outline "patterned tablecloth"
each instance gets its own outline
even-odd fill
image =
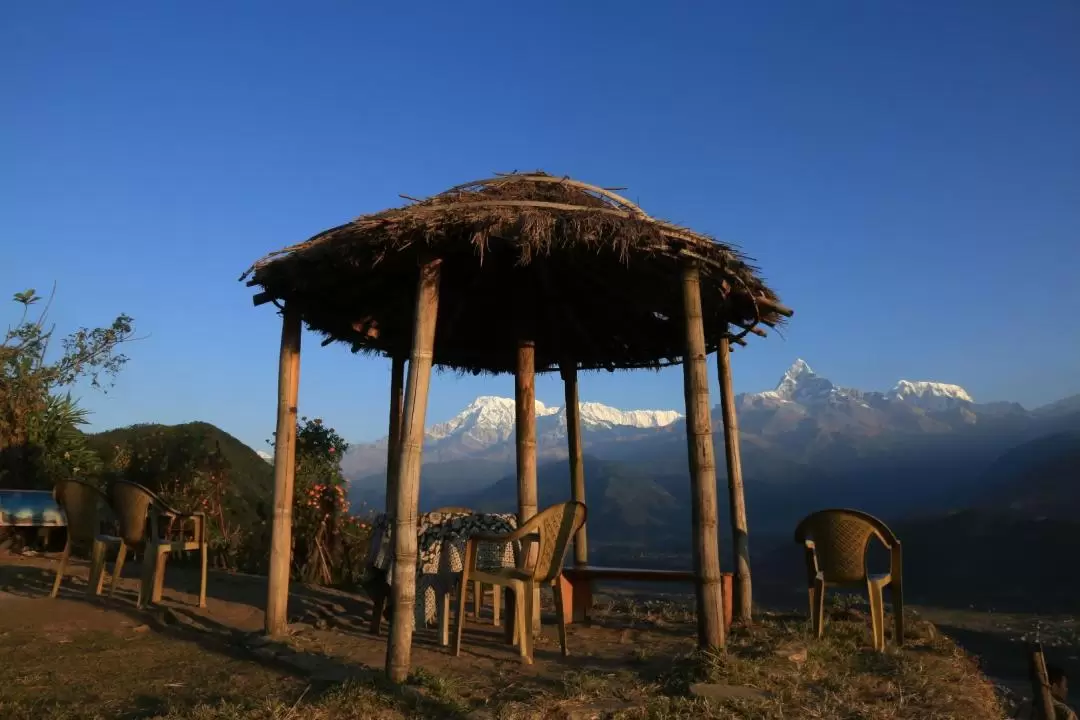
[[[475,533],[508,533],[517,528],[517,516],[512,513],[425,513],[420,516],[417,532],[418,555],[417,572],[417,620],[423,610],[423,622],[430,624],[436,620],[439,595],[452,591],[463,569],[464,546],[468,538]],[[373,522],[372,540],[369,548],[368,565],[386,572],[388,583],[392,581],[393,552],[392,531],[385,514],[379,514]],[[477,566],[486,569],[515,566],[515,544],[482,543],[478,549]]]

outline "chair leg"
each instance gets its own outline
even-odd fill
[[[438,591],[438,609],[439,639],[441,647],[445,647],[449,645],[449,629],[450,617],[451,591]]]
[[[874,651],[884,651],[884,637],[883,596],[881,586],[874,583],[868,583],[868,592],[871,615],[871,625]]]
[[[552,586],[556,615],[556,620],[562,657],[569,656],[567,640],[567,633],[566,629],[567,621],[565,610],[565,605],[560,582],[558,578]]]
[[[202,608],[206,607],[207,576],[208,568],[208,546],[205,542],[200,545],[201,559],[201,569],[200,584],[199,603],[198,607]]]
[[[57,570],[56,575],[50,597],[54,598],[57,596],[59,589],[68,561],[71,549],[71,541],[69,537],[62,552]]]
[[[457,594],[457,604],[455,622],[455,626],[452,643],[452,652],[455,657],[460,655],[462,633],[465,619],[466,599],[466,591],[469,582],[467,569],[463,571]]]
[[[369,628],[369,633],[377,636],[380,634],[382,618],[387,598],[387,594],[385,590],[385,586],[380,582],[377,588],[372,589],[370,593],[372,600],[372,616]]]
[[[520,655],[523,662],[527,662],[527,656],[528,648],[525,639],[526,633],[523,632],[526,625],[526,613],[529,609],[527,600],[525,596],[526,592],[519,587],[515,587],[513,593],[515,608],[514,633],[514,641],[518,646]]]
[[[113,597],[120,578],[126,557],[127,549],[126,543],[121,542],[118,551],[110,584],[109,597]]]
[[[502,596],[501,589],[497,586],[492,586],[493,625],[497,627],[501,625],[501,618]]]
[[[156,573],[155,568],[157,564],[159,556],[148,542],[144,549],[142,560],[142,570],[140,582],[139,597],[137,607],[142,608],[151,603],[152,593],[153,580]]]
[[[894,642],[898,647],[903,645],[905,632],[904,604],[902,588],[902,584],[895,580],[890,585],[890,590],[893,606],[894,616],[895,632]]]
[[[815,579],[810,590],[810,601],[812,625],[814,634],[819,639],[823,637],[824,627],[825,593],[825,583],[821,580]]]
[[[86,592],[87,596],[93,596],[100,593],[103,580],[106,547],[104,543],[98,540],[94,540],[92,546],[90,574],[88,580]]]
[[[157,558],[155,562],[155,567],[153,583],[153,588],[151,600],[152,604],[161,602],[163,591],[164,579],[168,556],[168,549],[164,551],[157,551]]]
[[[519,631],[523,658],[527,664],[533,664],[533,652],[534,640],[533,631],[534,627],[533,623],[536,591],[534,585],[530,582],[523,585],[522,594],[524,601],[519,603],[523,608],[522,619]]]
[[[500,592],[504,592],[505,608],[506,608],[503,633],[505,642],[509,645],[514,646],[517,642],[517,634],[518,618],[517,607],[519,603],[516,595],[511,588],[495,588]]]
[[[473,581],[473,616],[475,621],[479,623],[481,612],[483,594],[483,584],[477,581]]]

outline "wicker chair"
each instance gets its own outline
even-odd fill
[[[517,641],[522,659],[531,665],[533,657],[533,633],[529,631],[534,615],[534,595],[539,586],[547,585],[553,587],[560,644],[563,657],[568,654],[566,635],[566,616],[558,586],[567,550],[574,535],[586,521],[587,507],[579,502],[571,501],[552,506],[531,518],[512,532],[503,534],[474,534],[467,539],[461,580],[459,585],[455,629],[452,649],[455,656],[459,656],[465,614],[466,590],[471,580],[511,589],[515,596],[515,617],[505,619],[514,625],[512,635]],[[505,544],[525,540],[517,567],[481,571],[477,569],[477,549],[480,542]]]
[[[70,479],[58,482],[53,489],[53,497],[64,511],[67,525],[67,540],[63,550],[50,596],[56,598],[69,558],[73,543],[92,547],[92,556],[100,556],[103,564],[107,545],[120,545],[120,551],[111,582],[110,595],[113,591],[122,566],[123,542],[119,537],[101,532],[103,523],[111,520],[113,515],[106,497],[97,487],[80,480]],[[103,572],[96,577],[92,574],[86,592],[96,594],[101,593],[104,576]]]
[[[147,488],[129,481],[116,481],[111,488],[112,505],[119,521],[121,538],[123,542],[117,561],[117,573],[122,566],[126,547],[145,546],[138,606],[159,602],[161,598],[168,552],[199,549],[201,553],[201,574],[198,607],[206,607],[207,557],[208,551],[204,513],[182,513],[172,508]],[[95,553],[92,563],[91,576],[95,581],[103,571],[104,555]]]
[[[873,643],[875,650],[883,650],[885,645],[883,588],[889,586],[893,605],[896,645],[902,645],[904,638],[901,543],[892,531],[880,520],[866,513],[850,509],[828,509],[813,513],[801,521],[795,531],[795,541],[804,547],[808,582],[810,611],[816,637],[822,637],[824,629],[824,599],[826,586],[866,586],[871,612]],[[890,571],[885,574],[870,574],[865,561],[870,540],[875,537],[890,551]]]

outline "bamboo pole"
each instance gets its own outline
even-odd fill
[[[1054,702],[1050,687],[1048,673],[1041,643],[1037,642],[1029,645],[1029,677],[1032,687],[1032,718],[1039,720],[1054,720],[1055,716]]]
[[[576,365],[572,363],[563,363],[560,368],[563,381],[569,454],[571,495],[572,499],[585,504],[586,500],[581,433],[581,422]],[[580,567],[588,566],[588,557],[586,528],[584,523],[574,537],[574,565]]]
[[[733,607],[738,619],[747,623],[752,622],[752,592],[747,519],[741,463],[740,443],[730,358],[730,344],[726,335],[720,341],[717,353],[717,362],[719,378],[730,508],[733,544],[735,575],[733,586]]]
[[[394,515],[394,557],[391,593],[394,608],[387,651],[386,672],[391,682],[402,683],[408,677],[411,661],[411,644],[414,622],[419,486],[426,413],[438,309],[441,261],[434,260],[421,267],[413,323],[413,337],[401,427],[400,461],[397,467],[394,493],[396,505]]]
[[[389,422],[388,437],[386,485],[385,500],[385,511],[388,523],[392,523],[394,513],[396,509],[396,497],[395,493],[397,470],[400,463],[400,456],[403,410],[405,358],[396,356],[392,360]]]
[[[279,636],[285,633],[287,626],[287,613],[292,541],[292,515],[295,462],[299,367],[301,343],[301,317],[298,310],[286,305],[283,315],[279,363],[277,422],[274,457],[274,498],[267,603],[265,617],[265,632],[271,636]]]
[[[682,290],[685,318],[686,351],[683,366],[686,409],[688,453],[692,487],[692,525],[698,619],[698,643],[701,648],[725,647],[726,641],[724,624],[718,536],[716,473],[711,427],[708,375],[698,268],[693,265],[685,265],[682,275]]]
[[[536,514],[538,501],[537,481],[536,429],[535,378],[535,346],[532,340],[522,340],[518,342],[515,378],[515,408],[516,460],[518,495],[518,520],[519,526]],[[539,628],[539,588],[534,596],[532,627],[534,634]]]

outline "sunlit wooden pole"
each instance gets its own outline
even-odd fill
[[[535,377],[535,346],[531,340],[523,340],[518,343],[515,379],[515,409],[516,459],[518,498],[518,518],[519,526],[536,514],[538,502],[537,477],[536,428]],[[534,634],[539,630],[539,592],[538,588],[534,596],[532,628]]]
[[[286,632],[292,537],[292,515],[295,463],[297,411],[301,340],[301,318],[297,309],[286,305],[283,311],[282,332],[279,361],[278,400],[274,458],[274,497],[271,546],[268,577],[268,593],[265,617],[265,632],[272,636],[280,636]]]
[[[732,528],[735,575],[733,586],[733,603],[734,611],[740,620],[747,623],[752,621],[752,591],[748,536],[748,528],[741,463],[740,444],[731,366],[730,343],[726,335],[720,342],[717,354],[717,361],[720,389],[730,510]]]
[[[572,499],[585,504],[586,499],[581,429],[581,421],[577,377],[577,369],[575,363],[562,363],[560,367],[562,378],[564,382],[564,400],[566,415],[569,456],[571,495]],[[586,528],[584,523],[574,538],[574,565],[581,567],[588,565],[588,558]]]
[[[695,265],[686,265],[682,274],[682,288],[686,350],[683,363],[688,453],[692,487],[692,525],[698,623],[698,643],[701,648],[723,647],[726,641],[724,624],[718,536],[716,472],[711,427],[709,392],[699,273]]]
[[[413,336],[404,401],[400,457],[394,491],[396,507],[394,514],[394,557],[391,592],[394,609],[387,652],[386,673],[393,683],[403,683],[409,674],[411,662],[411,643],[414,626],[415,589],[417,556],[417,527],[420,475],[427,403],[429,391],[438,308],[441,262],[435,259],[421,267],[413,325]]]

